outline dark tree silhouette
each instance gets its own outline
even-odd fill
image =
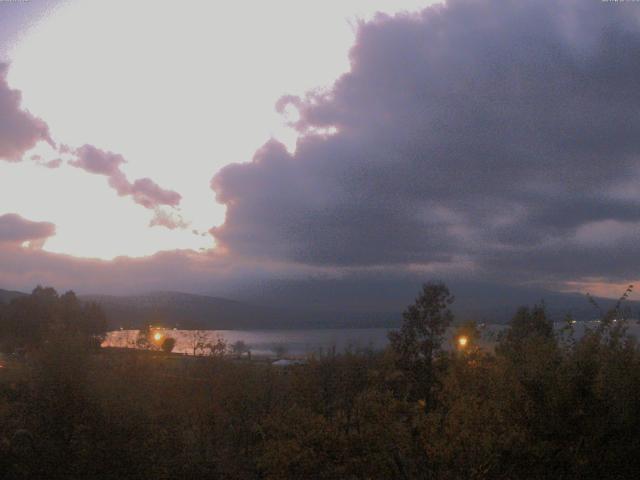
[[[60,296],[54,289],[49,287],[45,288],[38,286],[30,295],[13,299],[10,303],[1,310],[0,333],[5,349],[22,348],[34,348],[40,345],[48,338],[52,336],[76,335],[83,338],[87,343],[93,346],[99,346],[107,327],[106,318],[101,308],[93,303],[81,303],[74,292],[70,291]]]
[[[165,353],[171,353],[174,348],[176,344],[176,340],[174,338],[170,337],[166,337],[162,343],[161,348]]]
[[[441,351],[444,334],[453,320],[453,315],[449,307],[453,303],[454,299],[449,290],[443,283],[427,283],[423,285],[421,294],[417,297],[414,304],[409,306],[403,314],[403,323],[399,331],[390,332],[389,337],[392,350],[396,353],[398,366],[408,377],[412,386],[411,395],[423,400],[428,401],[432,385],[435,379],[434,364],[434,356]]]

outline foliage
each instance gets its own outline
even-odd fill
[[[215,343],[207,343],[205,347],[208,352],[208,356],[216,358],[221,358],[228,354],[229,349],[228,345],[225,339],[220,335],[218,335]]]
[[[38,286],[30,295],[13,299],[9,304],[0,309],[0,336],[5,351],[10,351],[16,348],[37,348],[51,336],[71,334],[83,337],[88,344],[95,347],[99,346],[107,327],[106,317],[98,305],[94,303],[83,303],[79,301],[74,292],[70,291],[60,296],[53,288],[45,288]]]
[[[29,340],[32,346],[27,359],[10,361],[0,372],[0,478],[99,478],[368,479],[607,479],[636,478],[640,463],[640,348],[616,320],[602,324],[569,342],[559,341],[542,306],[517,311],[494,351],[480,349],[475,342],[481,330],[473,323],[458,326],[456,332],[472,339],[464,351],[446,350],[444,327],[453,319],[448,307],[452,298],[445,286],[427,284],[415,304],[405,312],[405,323],[387,352],[335,351],[309,357],[305,364],[279,368],[257,361],[248,362],[224,355],[228,348],[224,342],[210,349],[221,354],[196,356],[167,355],[157,351],[95,350],[87,347],[86,334],[69,335],[80,317],[71,296],[64,301],[50,292],[38,291],[32,303],[10,308],[44,315],[49,327],[11,337]]]
[[[521,356],[526,354],[532,343],[537,344],[547,344],[554,343],[554,331],[553,322],[547,316],[544,304],[540,305],[535,305],[531,310],[527,307],[520,307],[510,322],[509,327],[500,337],[498,342],[497,351],[502,354],[508,356],[512,356],[515,361],[519,361]]]
[[[204,355],[205,351],[207,348],[207,335],[206,331],[202,330],[191,330],[189,333],[190,337],[190,341],[194,356],[199,355]]]
[[[231,350],[235,356],[240,357],[244,354],[250,352],[249,346],[243,341],[242,340],[238,340],[231,345]]]
[[[176,340],[174,338],[170,337],[166,337],[163,341],[161,345],[161,349],[166,353],[171,353],[174,348],[176,344]]]
[[[435,364],[434,359],[441,351],[444,334],[453,320],[453,315],[449,307],[453,302],[454,298],[443,283],[428,283],[423,285],[421,294],[416,298],[415,303],[409,306],[403,314],[403,323],[400,330],[389,334],[391,349],[396,353],[398,366],[410,380],[409,384],[413,387],[410,392],[413,398],[429,401],[431,389],[436,380]]]
[[[287,354],[287,349],[286,345],[282,344],[277,344],[273,346],[272,351],[276,357],[276,358],[280,359],[285,357]]]
[[[141,328],[138,332],[136,340],[136,347],[140,349],[146,349],[144,350],[152,349],[153,345],[150,339],[151,337],[151,328],[149,324],[146,324],[145,327]]]

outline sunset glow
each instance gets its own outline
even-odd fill
[[[214,241],[206,231],[224,220],[224,207],[216,203],[208,181],[224,164],[249,161],[258,147],[273,136],[295,149],[296,133],[284,124],[288,119],[277,112],[274,105],[282,95],[297,94],[328,84],[349,67],[347,53],[353,42],[356,19],[370,18],[377,11],[392,12],[423,7],[428,1],[358,1],[310,4],[289,0],[266,2],[195,2],[191,3],[117,0],[113,1],[71,1],[63,3],[27,33],[11,52],[10,84],[23,92],[24,106],[48,122],[56,142],[76,147],[87,143],[121,154],[127,161],[122,170],[131,178],[147,177],[184,195],[179,209],[171,214],[182,218],[187,228],[148,227],[154,213],[133,205],[129,198],[115,196],[102,177],[94,177],[65,166],[53,171],[31,166],[29,176],[41,194],[36,199],[21,187],[26,167],[0,163],[0,204],[10,211],[20,211],[26,218],[44,218],[57,224],[57,234],[46,242],[47,251],[110,259],[120,255],[141,256],[164,250],[214,248]],[[46,159],[58,158],[61,154],[41,146],[36,152]],[[172,19],[171,36],[163,19]]]
[[[614,298],[621,287],[637,282],[638,273],[624,257],[635,258],[640,232],[636,116],[633,52],[627,54],[621,39],[638,31],[640,11],[632,2],[596,2],[583,9],[568,1],[554,10],[544,0],[525,0],[500,6],[495,0],[349,0],[342,2],[283,0],[226,2],[127,0],[40,0],[0,3],[0,284],[27,290],[41,283],[101,293],[164,290],[266,298],[299,286],[322,308],[333,309],[334,291],[343,292],[343,302],[356,310],[377,301],[387,309],[403,303],[397,284],[419,285],[425,278],[440,278],[480,292],[486,286],[495,300],[505,286],[526,290],[525,299],[545,297],[544,291],[594,293]],[[604,52],[621,52],[613,61],[603,60]]]

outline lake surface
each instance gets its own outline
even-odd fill
[[[272,330],[195,330],[157,329],[152,330],[152,336],[159,333],[159,339],[154,342],[157,348],[165,338],[170,337],[177,340],[173,352],[187,354],[203,354],[202,349],[197,348],[197,344],[216,343],[218,339],[222,339],[230,346],[236,342],[244,342],[251,351],[252,355],[274,357],[278,351],[289,357],[303,357],[310,354],[328,352],[335,348],[336,352],[343,352],[348,349],[364,349],[383,350],[388,344],[388,332],[395,329],[387,328],[364,328],[360,329],[302,329]],[[116,330],[108,333],[102,345],[104,347],[137,348],[138,330]],[[504,329],[505,325],[485,325],[481,330],[481,338],[479,345],[484,348],[493,348],[500,331]],[[587,328],[594,328],[597,324],[593,322],[578,322],[574,325],[575,337],[579,338]],[[455,327],[448,330],[444,343],[444,348],[453,348]],[[628,322],[629,333],[640,339],[640,327],[637,321]],[[564,327],[565,323],[557,323],[555,327],[557,332]]]
[[[255,330],[175,330],[163,329],[153,330],[152,335],[159,332],[162,336],[159,343],[166,337],[174,338],[176,342],[173,352],[177,353],[194,354],[194,347],[199,343],[210,343],[215,344],[219,338],[231,345],[239,341],[244,342],[251,351],[252,355],[263,356],[276,356],[276,351],[281,350],[288,356],[300,357],[313,353],[325,352],[334,348],[340,352],[344,351],[349,348],[370,348],[376,350],[382,350],[387,344],[387,333],[392,329],[382,328],[369,328],[363,329]],[[136,348],[136,341],[139,334],[139,330],[119,330],[108,333],[102,347]],[[196,354],[200,353],[196,347]]]
[[[271,357],[277,356],[276,352],[284,353],[286,357],[302,357],[312,354],[326,353],[334,349],[339,353],[347,350],[370,349],[376,351],[383,350],[388,344],[388,334],[393,328],[363,328],[361,329],[301,329],[271,330],[198,330],[154,329],[151,333],[152,340],[155,334],[159,335],[157,340],[151,342],[159,346],[166,337],[174,338],[177,342],[172,352],[187,354],[203,354],[202,349],[198,348],[198,344],[215,344],[220,338],[230,346],[237,342],[244,342],[251,351],[252,355]],[[138,330],[116,330],[108,333],[102,347],[137,348]],[[491,347],[501,326],[488,326],[483,329],[481,347]],[[450,329],[445,342],[445,347],[452,347],[454,330]]]

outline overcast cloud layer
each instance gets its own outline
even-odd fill
[[[484,275],[512,280],[564,280],[587,276],[619,278],[637,275],[636,265],[628,260],[640,254],[638,239],[640,216],[640,88],[640,8],[592,1],[477,1],[457,0],[414,16],[382,17],[362,27],[351,53],[352,68],[329,91],[310,93],[306,98],[284,97],[278,107],[295,106],[301,115],[295,126],[304,135],[292,156],[275,140],[264,146],[250,163],[227,166],[211,181],[219,201],[228,205],[226,224],[211,231],[222,245],[238,255],[319,265],[352,266],[397,265],[465,265]]]
[[[348,282],[381,287],[380,278],[417,282],[431,278],[471,278],[475,281],[562,286],[605,281],[620,283],[636,280],[640,226],[640,7],[629,2],[519,0],[515,1],[456,0],[415,15],[381,16],[360,28],[351,54],[351,70],[326,91],[315,91],[302,98],[285,95],[276,108],[298,110],[299,117],[292,126],[302,134],[293,154],[275,139],[264,145],[250,162],[226,166],[210,182],[218,200],[227,206],[226,223],[211,230],[219,246],[214,252],[166,252],[142,259],[120,258],[113,262],[85,260],[20,247],[17,241],[42,240],[55,233],[54,227],[37,227],[18,217],[1,218],[16,225],[17,240],[0,240],[1,281],[12,288],[38,282],[97,291],[161,288],[216,293],[231,291],[229,285],[287,285],[305,278],[319,278],[326,291]],[[130,183],[120,169],[123,157],[87,145],[76,151],[73,165],[107,177],[112,188],[149,208],[178,206],[180,194],[163,189],[147,178]],[[35,141],[48,139],[46,125],[19,109],[19,96],[0,81],[0,156],[12,161]],[[187,228],[180,216],[159,212],[151,225]]]

